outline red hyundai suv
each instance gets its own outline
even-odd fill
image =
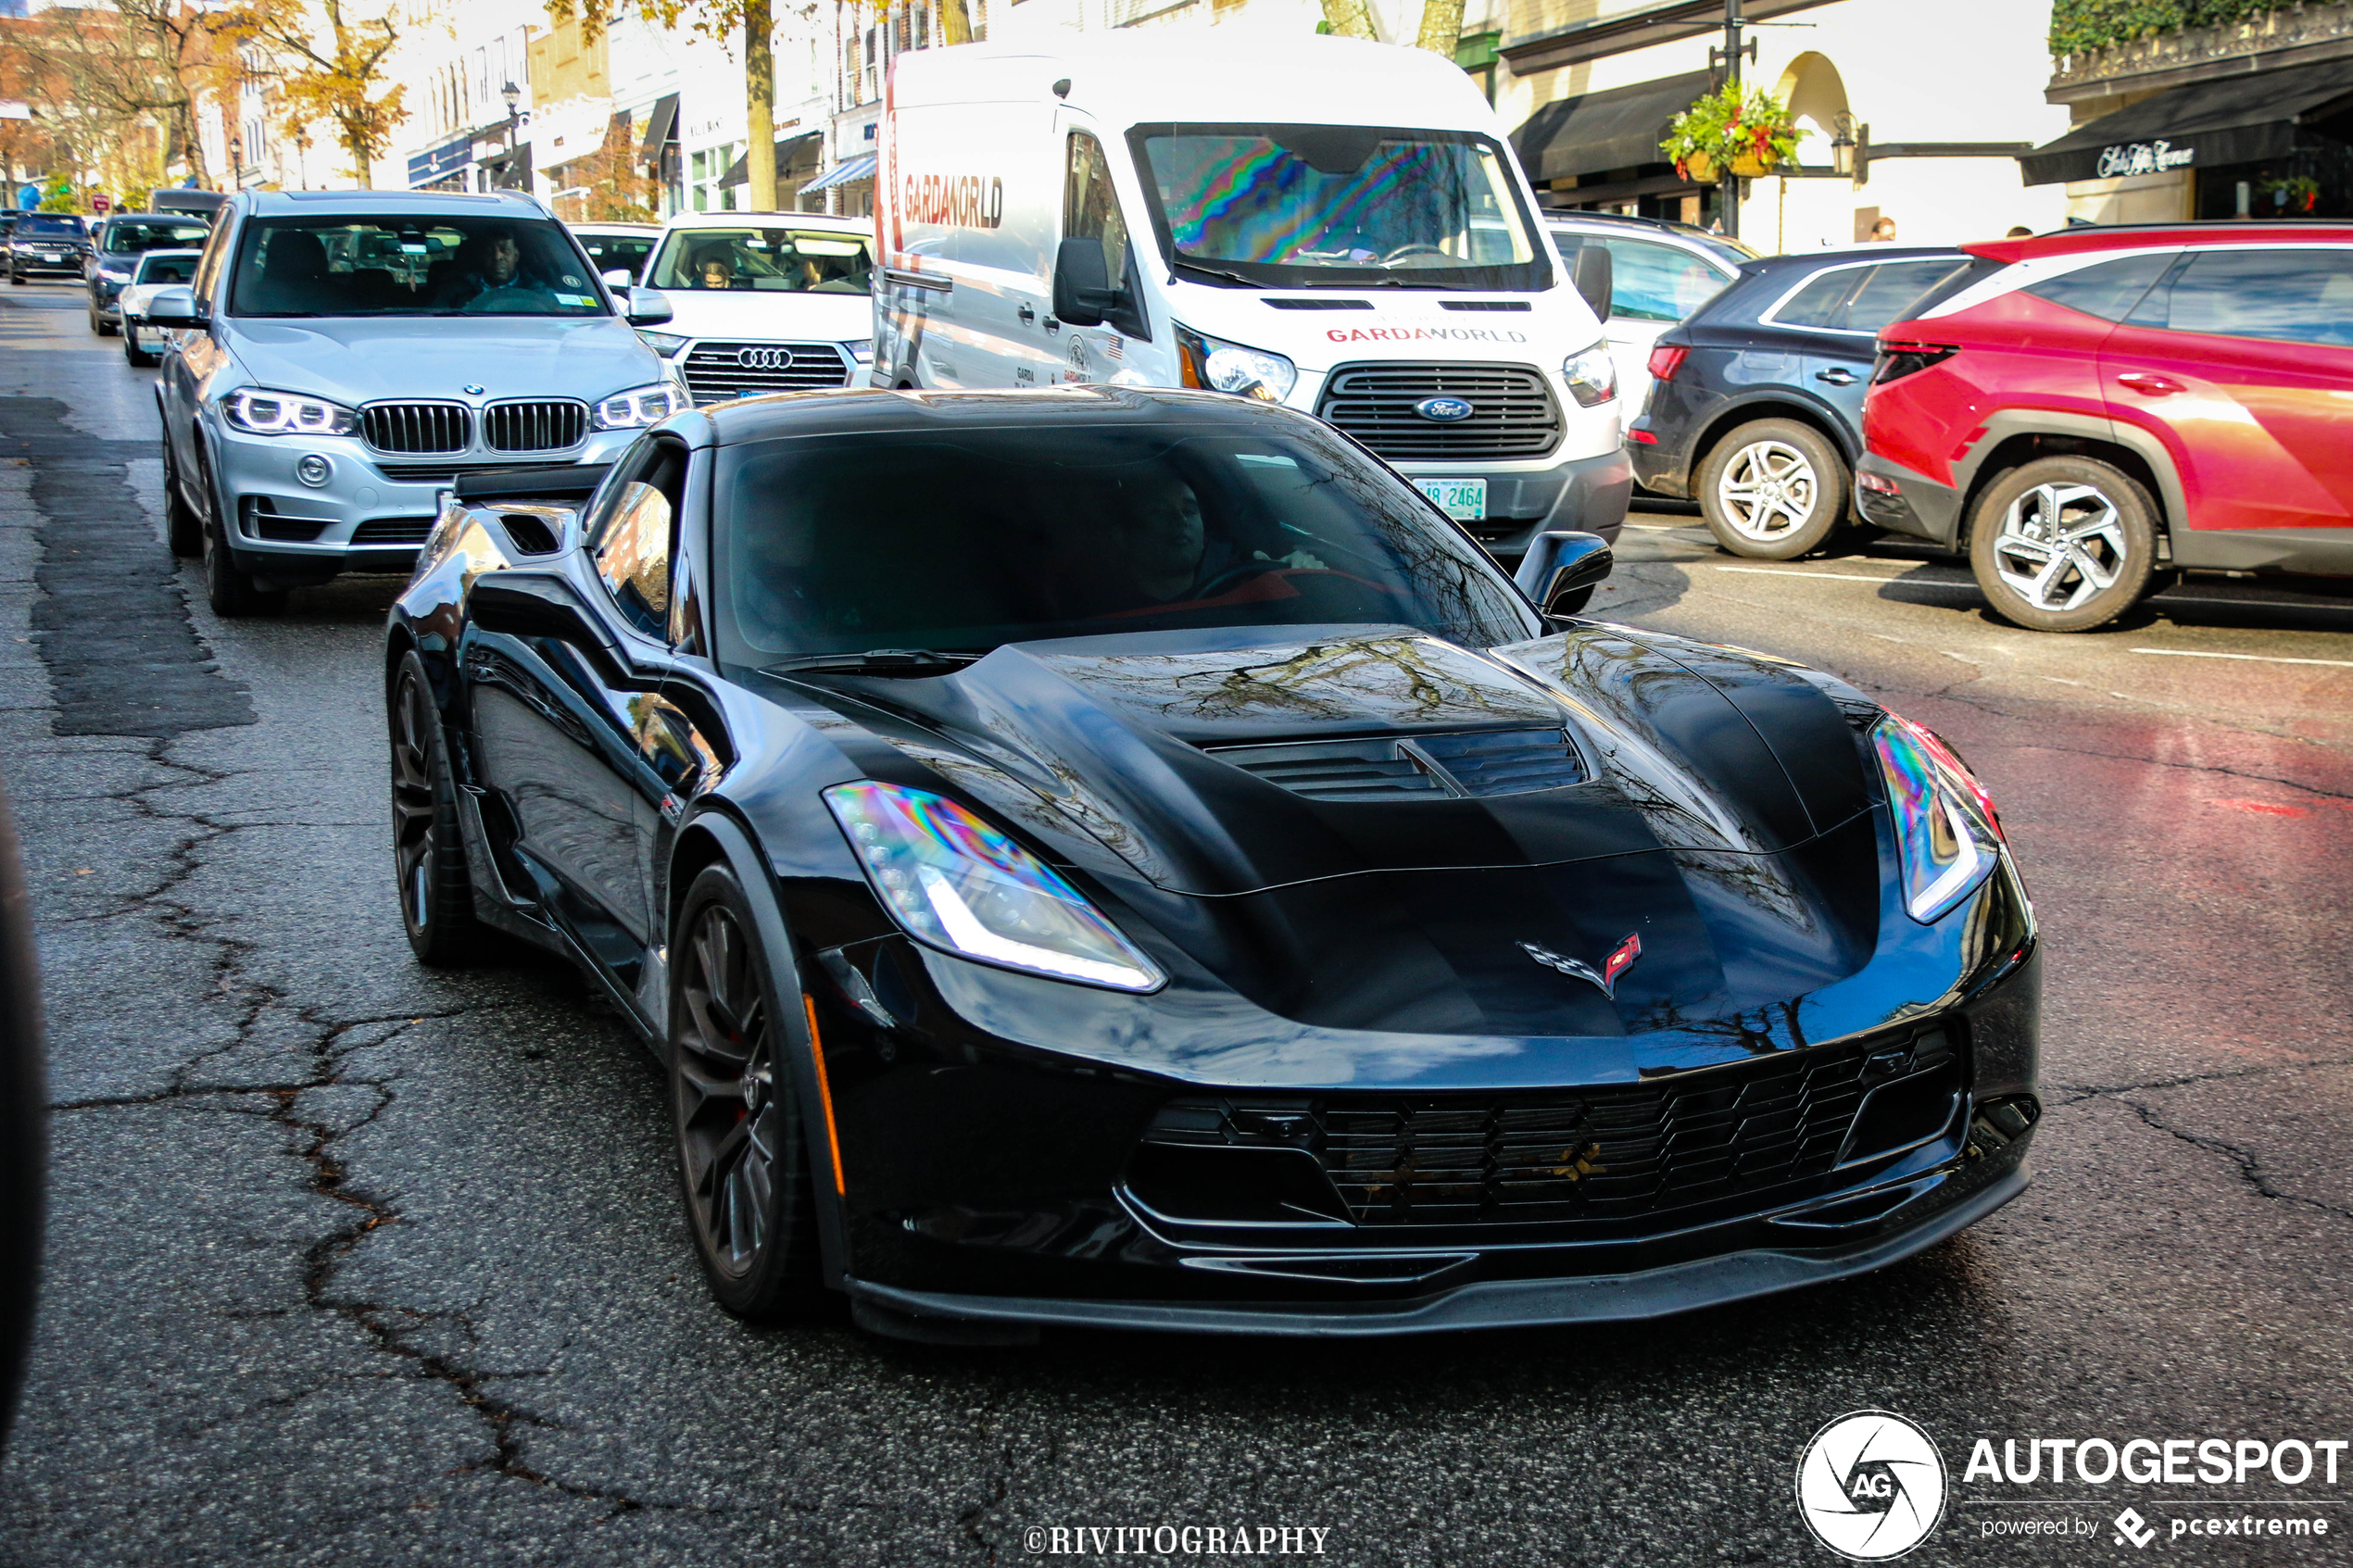
[[[2312,222],[2094,228],[1964,247],[1975,260],[1882,332],[1862,423],[1868,452],[1856,468],[1856,505],[1869,523],[1968,551],[1977,581],[1998,614],[2031,629],[2080,632],[2109,621],[2147,592],[2154,573],[2202,569],[2353,575],[2353,224]]]

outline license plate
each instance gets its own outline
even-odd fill
[[[1487,516],[1487,480],[1478,479],[1415,479],[1415,485],[1450,517],[1458,521],[1482,521]]]
[[[167,340],[165,332],[161,329],[146,328],[136,328],[133,334],[134,343],[142,349],[159,349],[166,345]]]

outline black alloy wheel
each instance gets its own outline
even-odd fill
[[[283,590],[263,590],[249,574],[235,566],[225,533],[225,521],[208,465],[199,446],[197,458],[199,487],[205,502],[201,546],[208,603],[215,614],[227,619],[274,613],[283,608],[285,596]]]
[[[151,368],[159,363],[160,356],[144,351],[136,345],[136,332],[126,325],[121,333],[126,362],[134,368]]]
[[[486,935],[474,917],[471,884],[447,747],[426,671],[413,649],[403,657],[393,685],[387,719],[390,740],[393,841],[396,878],[405,930],[413,952],[422,963],[434,968],[459,968],[481,955]]]
[[[203,556],[205,529],[202,516],[188,504],[182,492],[170,440],[167,432],[161,441],[168,544],[172,556],[182,558],[195,558]]]
[[[748,899],[736,878],[722,864],[698,873],[685,898],[673,951],[670,1073],[682,1192],[698,1255],[714,1295],[727,1311],[758,1323],[804,1314],[821,1301],[809,1150],[793,1070],[800,997],[781,1003]]]

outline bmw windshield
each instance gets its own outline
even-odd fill
[[[728,522],[720,583],[723,658],[760,668],[818,655],[917,648],[975,657],[1005,643],[1136,632],[1253,625],[1403,624],[1470,647],[1496,646],[1541,633],[1529,608],[1480,549],[1392,474],[1319,430],[1241,432],[1226,423],[1148,429],[1079,424],[777,440],[724,447],[719,494]]]
[[[233,313],[241,317],[326,317],[439,315],[601,316],[609,314],[598,284],[565,229],[547,220],[333,216],[316,219],[269,219],[247,223],[238,241]]]
[[[1195,279],[1284,288],[1392,286],[1455,290],[1535,291],[1551,285],[1547,251],[1520,199],[1508,158],[1494,140],[1473,132],[1326,125],[1139,125],[1127,133],[1164,258]]]

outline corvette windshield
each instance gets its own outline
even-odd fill
[[[371,219],[346,217],[260,220],[247,224],[238,242],[233,314],[243,317],[336,317],[396,315],[597,316],[608,314],[598,285],[563,229],[545,219],[450,217]]]
[[[1158,239],[1167,261],[1198,273],[1275,287],[1374,286],[1525,291],[1549,287],[1550,272],[1500,147],[1489,138],[1467,132],[1344,125],[1141,125],[1128,132]]]
[[[762,667],[801,656],[913,648],[979,654],[1009,642],[1181,628],[1346,623],[1403,624],[1471,647],[1495,646],[1541,633],[1533,614],[1484,553],[1393,475],[1332,439],[1211,427],[1062,426],[776,440],[724,448],[720,617],[728,661]]]

